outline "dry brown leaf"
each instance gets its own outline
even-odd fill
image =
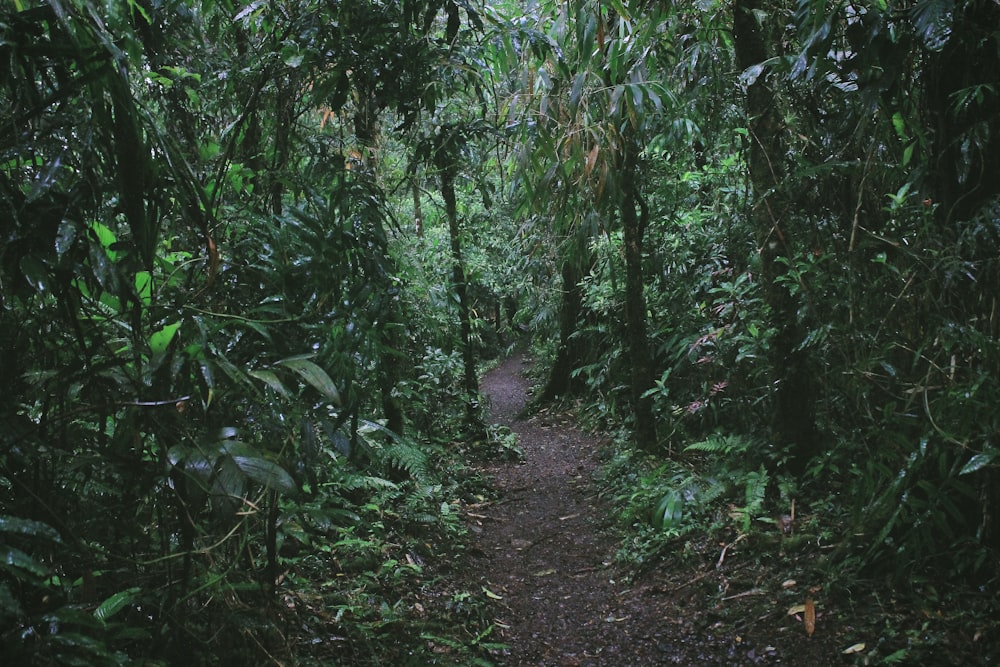
[[[807,635],[811,637],[815,631],[816,617],[815,605],[812,599],[807,598],[804,607],[804,623]]]
[[[593,170],[595,165],[596,165],[599,153],[599,146],[595,144],[587,156],[585,163],[584,176],[589,177]]]

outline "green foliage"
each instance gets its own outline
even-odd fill
[[[660,436],[655,456],[617,453],[605,480],[620,517],[634,532],[622,555],[648,566],[699,527],[748,535],[764,534],[794,500],[810,527],[801,540],[836,545],[828,564],[846,578],[874,567],[914,581],[934,574],[984,585],[996,580],[999,542],[997,388],[998,172],[997,11],[993,3],[922,2],[902,11],[880,4],[776,3],[749,17],[786,16],[755,33],[775,55],[737,68],[731,6],[716,2],[643,11],[617,3],[543,1],[504,17],[505,8],[435,1],[271,4],[66,2],[8,2],[0,12],[0,233],[0,375],[6,382],[0,412],[0,608],[2,652],[21,664],[121,664],[192,659],[254,663],[310,652],[304,659],[372,664],[421,659],[479,665],[495,647],[483,595],[461,590],[425,596],[461,553],[460,497],[476,483],[455,459],[462,454],[520,458],[513,436],[493,428],[470,444],[455,439],[484,409],[470,388],[476,365],[532,330],[538,358],[562,375],[590,423],[616,431],[633,424],[639,403],[650,401]],[[808,442],[776,442],[789,377],[803,378],[804,420],[816,426]],[[645,342],[625,335],[638,318],[648,324],[650,381],[636,397],[633,352]],[[775,135],[761,140],[745,93],[766,82]],[[773,183],[754,177],[750,147],[767,144]],[[922,656],[916,647],[895,647],[883,661]],[[318,647],[289,629],[338,641]],[[295,622],[270,616],[275,599]]]
[[[453,507],[460,476],[452,454],[432,442],[451,438],[455,420],[430,418],[452,412],[452,394],[423,392],[439,379],[416,374],[416,360],[435,337],[456,338],[429,310],[402,311],[404,283],[389,249],[392,207],[372,160],[378,115],[392,109],[405,128],[436,107],[438,91],[427,88],[436,32],[451,33],[434,16],[458,14],[438,4],[322,6],[306,1],[276,11],[260,4],[238,10],[211,3],[194,12],[182,2],[123,9],[77,1],[4,5],[0,54],[10,73],[0,85],[0,104],[11,131],[0,133],[0,192],[4,241],[0,259],[0,372],[8,383],[0,415],[0,503],[4,510],[0,599],[4,614],[3,653],[20,664],[128,664],[131,660],[257,663],[296,653],[270,603],[285,593],[281,572],[302,565],[288,553],[307,544],[338,567],[373,573],[358,590],[358,616],[405,605],[394,595],[422,572],[418,550],[461,539],[464,530]],[[394,611],[370,627],[350,616],[339,631],[363,647],[392,632],[395,616],[419,627],[422,620]],[[485,650],[478,619],[468,618],[468,656]],[[427,649],[416,630],[400,655]],[[408,387],[426,400],[398,406]],[[411,425],[436,426],[434,434],[403,432]],[[397,649],[371,650],[373,664]],[[412,551],[387,554],[404,541]]]
[[[753,467],[754,449],[759,449],[761,444],[738,436],[719,436],[691,445],[690,451],[707,453],[712,457],[710,465],[684,464],[677,460],[661,463],[650,457],[641,457],[621,446],[602,472],[602,481],[623,524],[629,526],[629,536],[617,557],[643,569],[656,566],[660,557],[669,552],[683,554],[697,533],[734,531],[742,536],[769,529],[776,508],[768,497],[773,487],[771,476],[764,466]],[[787,503],[790,499],[786,495],[779,500]]]
[[[987,582],[995,577],[997,545],[989,507],[996,479],[995,396],[989,379],[998,369],[994,300],[985,286],[996,281],[997,193],[972,182],[989,159],[975,157],[991,145],[996,116],[984,76],[963,71],[960,86],[941,70],[974,52],[994,72],[993,28],[979,29],[988,10],[969,4],[948,15],[932,2],[901,17],[872,4],[861,9],[805,2],[775,10],[794,16],[795,32],[770,36],[785,54],[732,73],[733,44],[709,27],[730,19],[712,9],[677,9],[664,20],[677,22],[677,51],[657,51],[663,80],[677,92],[681,121],[659,128],[645,147],[652,224],[646,231],[647,298],[656,382],[645,394],[653,400],[663,451],[669,457],[697,458],[696,474],[719,480],[739,531],[763,529],[795,501],[802,516],[823,517],[816,539],[840,544],[831,560],[842,574],[879,566],[907,576],[934,573]],[[579,360],[572,373],[583,381],[582,408],[613,429],[631,413],[617,308],[625,275],[617,237],[595,233],[580,284],[586,302],[573,334],[597,353]],[[710,88],[727,73],[743,87],[769,76],[788,165],[771,164],[783,177],[775,192],[752,193],[747,176],[748,122],[732,92]],[[630,476],[619,502],[637,494],[627,524],[651,510],[658,530],[673,529],[697,518],[698,509],[674,488],[651,480],[671,476],[662,471],[652,478]],[[800,367],[817,429],[807,443],[770,445],[785,364]],[[752,235],[753,206],[771,206],[768,234]],[[991,119],[979,124],[960,110],[967,101]],[[554,90],[555,68],[539,78],[538,92]],[[773,267],[761,261],[770,244],[780,246]],[[799,448],[811,452],[803,462],[788,456]],[[588,168],[585,157],[562,170]],[[784,295],[778,310],[771,288]]]

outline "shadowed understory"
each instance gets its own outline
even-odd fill
[[[481,389],[490,397],[494,422],[511,427],[525,454],[525,462],[490,466],[485,470],[494,480],[500,499],[469,510],[478,538],[476,542],[478,561],[474,565],[484,587],[501,597],[496,621],[504,628],[503,640],[511,647],[502,664],[533,666],[707,664],[769,664],[775,661],[774,648],[754,649],[745,637],[708,627],[714,620],[707,613],[697,616],[700,588],[686,586],[672,593],[664,583],[622,581],[612,562],[618,543],[602,525],[608,512],[592,479],[603,442],[575,428],[567,415],[542,412],[527,420],[519,420],[530,386],[523,374],[527,361],[517,354],[485,377]]]

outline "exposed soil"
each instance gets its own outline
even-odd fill
[[[836,625],[837,631],[807,637],[802,616],[788,615],[788,603],[809,594],[803,583],[799,592],[789,591],[789,582],[768,572],[755,573],[740,556],[743,545],[709,544],[703,562],[693,570],[690,561],[670,572],[670,563],[639,578],[630,577],[612,562],[620,541],[609,531],[608,512],[593,478],[606,442],[577,429],[568,415],[542,412],[525,420],[518,418],[528,398],[527,359],[517,354],[483,378],[482,392],[490,397],[494,422],[511,427],[525,454],[524,463],[492,464],[482,470],[493,479],[499,498],[467,509],[470,525],[477,534],[473,567],[481,585],[499,597],[496,622],[510,651],[496,659],[504,665],[556,666],[844,664],[844,625],[818,615],[820,624]]]

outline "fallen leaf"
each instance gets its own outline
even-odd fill
[[[786,614],[790,616],[798,614],[804,613],[806,608],[804,604],[798,604],[800,605],[795,605],[789,608]]]
[[[789,589],[797,585],[797,584],[796,580],[792,579],[788,579],[782,583],[782,588],[785,589]]]
[[[483,585],[482,589],[486,596],[491,599],[498,600],[504,599],[501,596],[494,593],[484,586]]]
[[[548,576],[555,573],[557,570],[551,568],[547,569],[541,570],[532,574],[533,576],[538,577]]]
[[[853,645],[842,651],[843,654],[852,654],[859,653],[865,650],[867,644],[863,643],[857,643]]]
[[[816,618],[815,605],[812,599],[807,599],[804,606],[804,623],[807,635],[811,637],[815,631]]]

